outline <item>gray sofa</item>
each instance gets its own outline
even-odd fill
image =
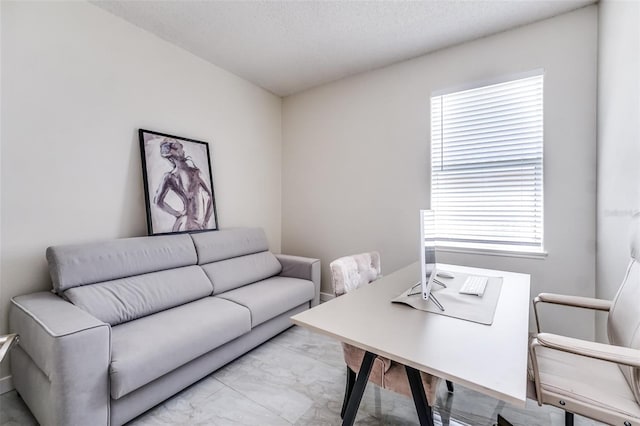
[[[10,310],[10,329],[20,335],[20,343],[10,354],[14,386],[42,425],[121,425],[289,327],[289,317],[319,302],[320,264],[317,259],[271,254],[262,229],[241,228],[202,233],[123,239],[99,243],[51,247],[46,251],[54,290],[13,298]]]

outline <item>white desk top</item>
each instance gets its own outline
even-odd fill
[[[403,304],[391,303],[391,299],[419,281],[420,268],[417,262],[356,290],[291,317],[294,323],[391,359],[513,404],[524,406],[526,398],[528,327],[530,296],[530,277],[526,274],[439,264],[440,269],[487,276],[503,276],[503,284],[492,326],[484,325],[414,309]]]

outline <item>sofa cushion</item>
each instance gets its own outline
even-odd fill
[[[251,313],[251,326],[254,327],[284,312],[313,299],[315,294],[315,288],[313,282],[296,278],[280,277],[273,277],[259,282],[226,292],[214,297],[226,299],[248,308]]]
[[[236,228],[200,233],[195,233],[191,235],[197,251],[198,261],[200,265],[226,259],[260,252],[268,250],[268,242],[265,234],[263,230],[259,228]]]
[[[201,265],[213,285],[214,290],[213,295],[218,294],[252,283],[271,277],[280,273],[282,267],[280,263],[272,253],[265,251],[266,252],[257,253],[225,260],[215,262]]]
[[[96,318],[113,326],[196,300],[211,295],[213,290],[211,283],[201,268],[195,265],[114,280],[101,283],[71,288],[64,292],[64,297]]]
[[[188,234],[176,235],[120,239],[93,243],[50,247],[45,251],[53,284],[54,291],[59,294],[70,288],[83,285],[90,284],[184,266],[195,265],[197,261],[197,256],[193,242]]]
[[[116,326],[112,328],[112,358],[110,367],[111,397],[117,399],[239,336],[250,331],[250,314],[247,308],[221,298],[207,297],[197,301]]]

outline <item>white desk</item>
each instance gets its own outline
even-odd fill
[[[493,270],[438,264],[439,269],[481,275],[503,277],[501,294],[497,305],[493,324],[489,326],[417,310],[402,304],[390,303],[392,299],[420,280],[420,264],[414,263],[359,289],[327,302],[292,317],[294,323],[379,355],[513,404],[524,406],[526,398],[528,326],[529,317],[530,275]]]

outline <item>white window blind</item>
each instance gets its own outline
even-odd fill
[[[432,160],[431,207],[435,212],[438,245],[522,251],[542,251],[543,243],[543,74],[497,84],[431,97]]]

